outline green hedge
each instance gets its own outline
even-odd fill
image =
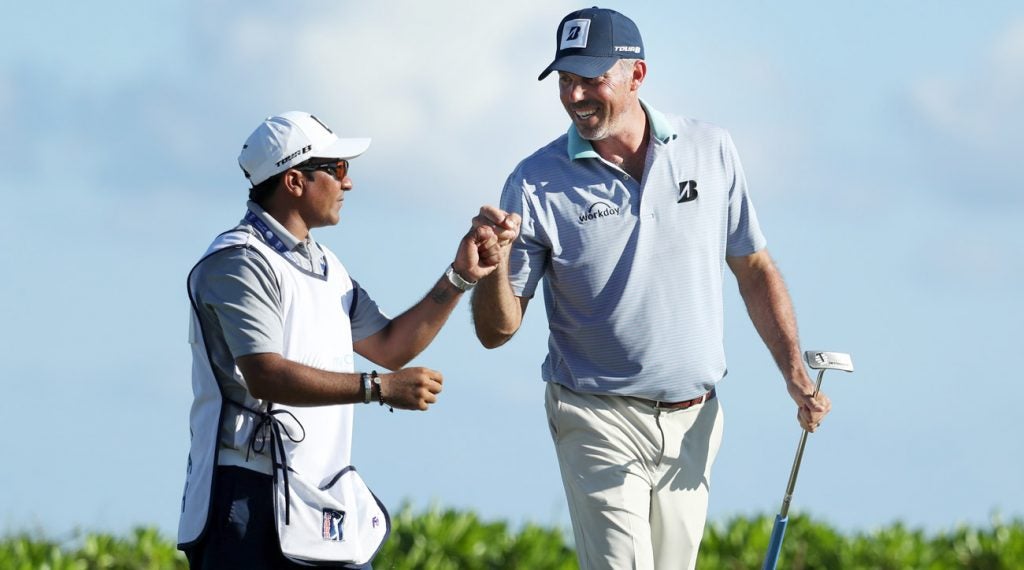
[[[919,530],[910,529],[899,523],[870,532],[844,535],[828,525],[800,516],[791,516],[777,567],[792,570],[830,569],[853,570],[1018,570],[1024,568],[1024,521],[1020,520],[1005,523],[996,518],[987,529],[964,526],[930,536]],[[698,567],[703,570],[735,570],[760,568],[774,521],[773,515],[753,518],[735,518],[723,524],[713,523],[709,525],[702,544]]]
[[[996,519],[986,528],[964,527],[932,535],[896,524],[871,532],[844,535],[827,524],[795,515],[788,526],[778,567],[793,570],[869,570],[948,569],[1007,570],[1024,568],[1024,521],[1016,520],[1006,523]],[[514,530],[505,523],[481,521],[475,513],[436,509],[416,513],[406,505],[393,518],[393,534],[373,565],[378,570],[468,570],[501,569],[560,570],[577,568],[567,531],[529,524]],[[173,541],[152,528],[137,528],[127,538],[89,532],[64,543],[23,533],[0,539],[0,570],[186,569],[184,557],[175,550]],[[698,568],[702,570],[743,570],[760,568],[773,522],[772,516],[744,517],[709,524],[702,545]]]

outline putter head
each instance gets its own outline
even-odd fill
[[[825,369],[829,369],[840,370],[853,373],[854,369],[851,356],[846,353],[811,350],[804,353],[805,359],[810,368],[818,370]]]

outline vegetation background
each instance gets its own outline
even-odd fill
[[[868,533],[842,534],[826,523],[797,515],[791,517],[778,567],[793,570],[891,570],[928,569],[1008,570],[1024,568],[1024,520],[1004,521],[996,517],[984,528],[962,526],[949,531],[929,534],[897,523]],[[473,512],[434,508],[417,513],[407,504],[393,518],[393,534],[374,562],[375,570],[571,570],[577,567],[568,531],[528,524],[514,530],[503,521],[483,521]],[[173,539],[163,536],[155,528],[137,528],[128,536],[86,533],[64,542],[24,533],[0,540],[0,568],[14,570],[187,569],[185,557],[175,549]],[[774,518],[764,515],[756,517],[737,517],[707,526],[698,564],[699,570],[740,570],[760,568]]]

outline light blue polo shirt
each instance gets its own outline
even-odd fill
[[[542,379],[582,392],[628,395],[663,401],[680,401],[701,395],[727,374],[723,341],[723,280],[726,256],[746,256],[765,246],[735,147],[727,131],[709,123],[663,114],[641,101],[650,123],[651,139],[642,183],[600,157],[574,128],[521,162],[508,178],[501,197],[501,208],[522,215],[522,231],[511,252],[510,279],[515,295],[532,298],[542,277],[550,332]]]

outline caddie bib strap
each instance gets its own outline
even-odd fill
[[[279,469],[284,488],[285,502],[285,523],[290,524],[290,496],[289,467],[284,445],[285,436],[293,443],[299,443],[305,439],[305,429],[291,411],[284,409],[272,409],[273,404],[269,404],[266,412],[243,405],[228,398],[226,402],[259,418],[259,422],[255,425],[247,446],[247,460],[251,453],[262,454],[266,447],[269,439],[271,460],[276,480]],[[294,436],[288,426],[277,417],[288,414],[302,433],[298,437]]]

